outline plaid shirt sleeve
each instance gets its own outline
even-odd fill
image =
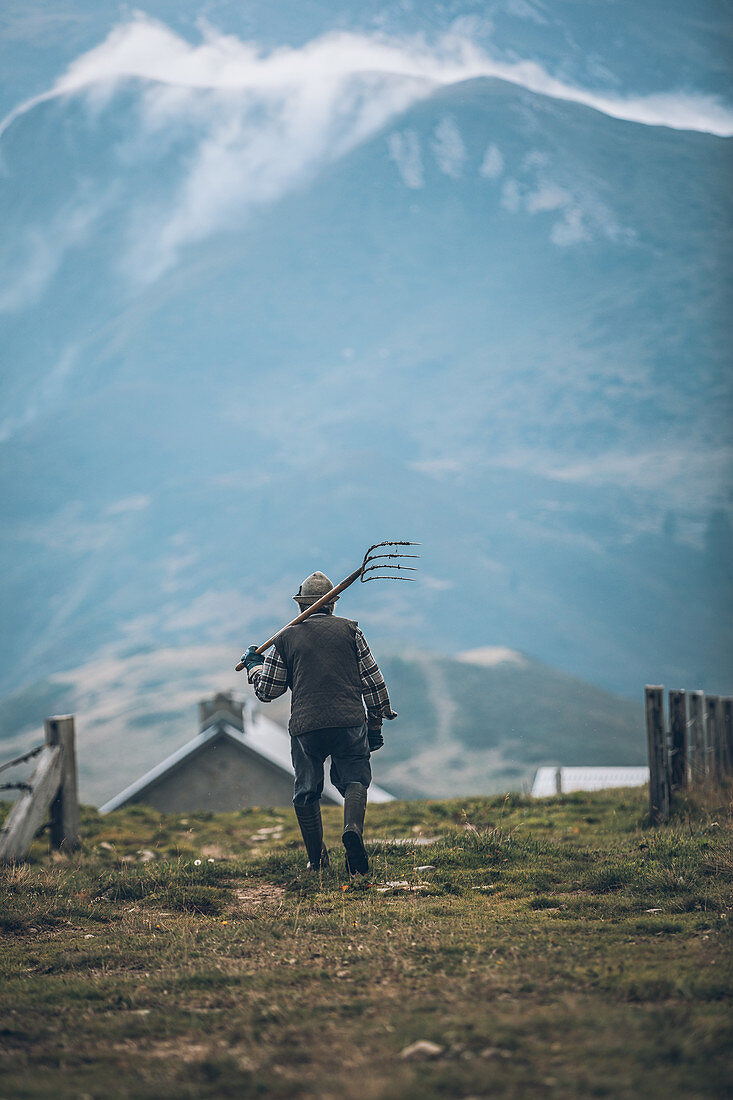
[[[287,669],[276,649],[272,649],[266,658],[260,670],[254,669],[251,681],[255,694],[260,701],[269,702],[279,697],[287,690],[288,684]]]
[[[383,719],[392,720],[398,716],[392,709],[386,685],[383,676],[372,655],[366,640],[361,630],[357,627],[355,636],[362,686],[362,692],[367,709],[369,726],[373,728],[381,726]]]

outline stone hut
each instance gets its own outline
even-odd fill
[[[265,716],[250,703],[243,704],[227,693],[220,693],[199,703],[199,734],[101,807],[102,814],[132,804],[145,804],[163,812],[185,813],[202,811],[227,812],[255,806],[291,806],[293,790],[293,769],[290,757],[290,737],[286,730]],[[321,800],[327,804],[342,804],[343,798],[327,779]],[[373,783],[368,793],[370,802],[391,801],[394,797]]]

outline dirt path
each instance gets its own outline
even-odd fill
[[[286,892],[284,888],[275,884],[258,882],[259,883],[247,883],[237,887],[232,891],[240,908],[244,911],[261,907],[283,907],[285,900]]]

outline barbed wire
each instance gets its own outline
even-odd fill
[[[38,755],[46,746],[45,743],[36,747],[24,754],[10,761],[0,765],[0,772],[6,770]]]

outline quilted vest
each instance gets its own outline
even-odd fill
[[[358,623],[354,621],[331,615],[316,614],[296,625],[287,627],[278,637],[274,645],[287,668],[288,686],[293,690],[289,731],[292,736],[299,736],[313,730],[360,725],[365,719],[355,634]]]

